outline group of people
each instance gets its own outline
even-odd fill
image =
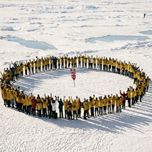
[[[136,64],[133,64],[120,61],[116,59],[110,58],[108,59],[104,57],[102,58],[96,57],[80,56],[82,55],[69,58],[71,57],[66,56],[62,57],[54,57],[40,58],[36,57],[36,60],[26,62],[25,64],[21,62],[17,63],[16,62],[11,64],[9,69],[7,68],[1,75],[1,91],[4,102],[4,105],[9,107],[16,108],[20,111],[25,112],[28,114],[33,114],[33,116],[38,115],[39,117],[44,116],[42,117],[57,118],[58,112],[60,118],[63,118],[63,113],[65,118],[72,119],[77,119],[81,117],[82,108],[84,112],[83,116],[85,120],[91,116],[92,117],[97,116],[104,115],[108,113],[121,112],[123,108],[125,110],[126,100],[128,101],[128,106],[130,107],[140,101],[141,102],[144,95],[148,90],[149,86],[150,79],[143,71],[139,69]],[[12,86],[12,82],[16,81],[20,77],[21,77],[43,71],[54,69],[59,69],[69,68],[73,67],[87,68],[97,69],[101,70],[114,72],[120,74],[125,75],[133,79],[136,85],[136,89],[131,87],[125,92],[120,92],[120,94],[96,97],[94,96],[87,99],[80,100],[79,96],[72,100],[72,96],[67,99],[64,97],[63,99],[59,97],[53,97],[51,93],[50,96],[43,95],[45,96],[41,98],[38,94],[36,98],[33,94],[26,95],[24,91],[20,91],[20,87],[16,88]],[[58,105],[58,111],[57,108],[57,103]]]

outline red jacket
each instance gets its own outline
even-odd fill
[[[126,97],[128,93],[125,94],[124,92],[123,95],[120,91],[120,95],[123,97],[123,101],[126,101]]]
[[[36,105],[36,99],[31,99],[32,105],[32,109],[35,109]]]

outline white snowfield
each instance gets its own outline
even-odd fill
[[[25,61],[37,57],[53,56],[62,56],[65,54],[70,56],[81,55],[88,55],[117,58],[123,61],[135,63],[152,79],[152,27],[151,23],[152,17],[152,1],[148,0],[110,0],[106,1],[96,0],[26,0],[0,0],[0,71],[8,67],[11,61]],[[110,114],[99,117],[91,118],[87,120],[81,119],[76,120],[58,119],[57,120],[30,116],[11,108],[4,107],[2,98],[0,96],[0,151],[15,152],[13,151],[42,152],[60,151],[92,152],[96,151],[135,152],[151,152],[152,146],[152,83],[150,83],[149,90],[144,97],[142,102],[137,104],[131,108],[127,108],[120,113]],[[26,93],[40,94],[40,95],[52,93],[60,97],[67,96],[78,96],[82,99],[94,95],[98,96],[106,94],[119,94],[119,90],[126,91],[127,87],[133,86],[133,80],[120,75],[96,70],[77,69],[76,87],[74,88],[70,73],[70,70],[51,71],[22,78],[14,84],[26,89]],[[146,15],[144,19],[144,12]]]

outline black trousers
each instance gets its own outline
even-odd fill
[[[95,108],[95,117],[97,112],[97,116],[99,113],[98,112],[98,108]]]
[[[41,117],[41,110],[42,109],[38,110],[38,116]]]
[[[86,119],[86,115],[88,111],[89,110],[84,110],[84,119]]]
[[[26,106],[23,106],[23,112],[26,111]]]
[[[35,110],[35,108],[32,108],[32,113],[34,117],[36,115]]]
[[[7,104],[9,108],[10,106],[10,100],[7,100]]]
[[[43,108],[43,117],[46,116],[47,118],[46,108]]]
[[[115,105],[112,105],[112,113],[114,113],[114,111]]]
[[[94,117],[94,107],[91,107],[91,117]]]
[[[106,114],[106,106],[104,106],[104,114]]]
[[[68,113],[68,119],[72,119],[72,112],[70,110]]]
[[[65,119],[67,115],[67,110],[65,110]]]
[[[122,103],[122,108],[125,109],[125,101],[126,103],[125,99]]]
[[[128,106],[131,107],[130,100],[130,98],[128,98]]]
[[[73,120],[75,116],[77,120],[77,111],[73,111]]]

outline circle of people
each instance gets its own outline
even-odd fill
[[[125,109],[126,101],[128,101],[128,107],[130,107],[138,102],[141,102],[144,95],[148,90],[151,79],[143,72],[142,68],[141,71],[137,65],[129,62],[123,62],[117,59],[112,58],[87,56],[79,55],[81,56],[69,57],[70,56],[56,57],[52,56],[43,58],[43,57],[30,60],[25,62],[26,63],[20,62],[11,62],[9,68],[5,69],[1,76],[0,81],[2,97],[4,101],[4,106],[15,108],[19,111],[24,113],[31,114],[34,116],[54,118],[54,119],[59,118],[77,119],[82,117],[86,119],[91,117],[100,116],[107,114],[122,112],[122,109]],[[62,69],[66,69],[68,68],[81,68],[96,69],[120,74],[128,77],[134,80],[133,83],[136,84],[136,88],[129,87],[126,92],[120,90],[120,95],[116,94],[117,95],[107,95],[98,97],[98,98],[94,95],[88,99],[83,99],[83,102],[79,97],[73,98],[69,96],[67,100],[65,96],[63,99],[58,96],[53,97],[52,94],[48,95],[44,94],[44,97],[40,97],[38,93],[36,98],[32,93],[27,95],[23,92],[26,90],[20,90],[20,87],[16,88],[12,84],[21,77],[42,72],[42,71]],[[80,114],[83,108],[83,116]],[[57,102],[58,104],[58,111],[57,108]],[[57,112],[57,111],[59,112],[59,117]]]

